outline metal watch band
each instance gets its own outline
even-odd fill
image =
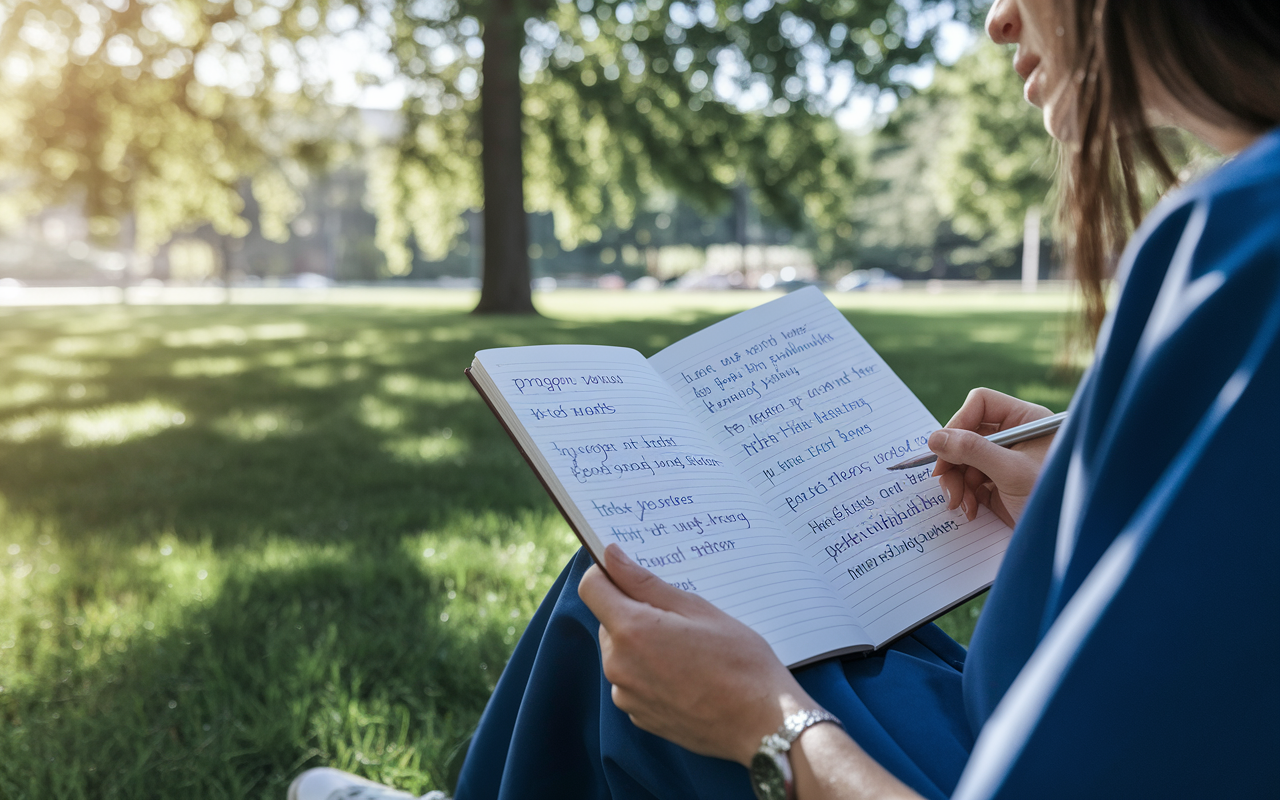
[[[794,713],[786,717],[782,725],[776,733],[763,737],[760,751],[771,750],[775,752],[784,753],[788,751],[791,745],[800,735],[805,730],[813,725],[825,722],[831,722],[839,726],[843,729],[843,725],[837,717],[823,709],[810,709]]]
[[[794,790],[789,753],[792,744],[808,728],[823,722],[831,722],[844,728],[839,719],[823,709],[809,709],[789,715],[776,733],[763,737],[760,747],[752,760],[749,772],[753,790],[759,800],[794,800]]]
[[[801,711],[789,715],[784,721],[776,736],[784,739],[787,745],[786,750],[799,737],[802,732],[813,725],[825,722],[831,722],[839,726],[843,729],[843,725],[837,717],[823,709],[818,708]]]

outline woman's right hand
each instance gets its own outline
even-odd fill
[[[939,458],[933,474],[938,476],[949,501],[949,508],[961,507],[971,521],[976,516],[979,504],[988,506],[1010,527],[1015,526],[1035,484],[1053,436],[1045,436],[1005,448],[987,441],[985,436],[1052,415],[1049,409],[985,388],[971,390],[965,402],[943,429],[936,431],[929,437],[928,446]]]

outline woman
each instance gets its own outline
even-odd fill
[[[968,654],[929,625],[871,659],[825,662],[790,673],[757,635],[696,597],[670,587],[610,548],[612,583],[580,553],[529,626],[485,712],[462,773],[457,797],[751,797],[747,766],[791,714],[825,708],[844,726],[811,719],[787,753],[798,798],[929,797],[1022,798],[1263,796],[1277,792],[1266,768],[1280,739],[1271,728],[1280,712],[1276,675],[1280,514],[1273,502],[1280,409],[1280,130],[1280,2],[1259,0],[995,0],[986,28],[997,43],[1018,45],[1013,65],[1064,151],[1061,196],[1070,252],[1094,322],[1102,322],[1102,279],[1138,211],[1138,157],[1171,183],[1173,176],[1151,131],[1155,125],[1176,124],[1234,159],[1214,174],[1166,198],[1142,225],[1117,268],[1123,293],[1099,335],[1098,356],[1072,403],[1070,423],[1055,438],[1003,451],[975,434],[1015,425],[1048,412],[994,392],[976,390],[951,422],[929,440],[952,505],[973,516],[983,503],[1017,527]]]
[[[1279,738],[1269,726],[1280,710],[1276,674],[1280,513],[1271,502],[1280,403],[1280,131],[1280,58],[1280,5],[1271,0],[997,0],[986,23],[994,41],[1019,46],[1013,63],[1052,134],[1064,144],[1063,200],[1072,256],[1095,319],[1101,319],[1101,279],[1130,217],[1137,217],[1136,155],[1172,180],[1150,128],[1174,123],[1236,159],[1208,178],[1171,196],[1145,222],[1118,268],[1124,291],[1099,340],[1099,356],[1072,403],[1072,415],[1035,485],[1045,444],[1014,452],[988,445],[970,430],[1013,426],[1047,411],[980,390],[930,442],[953,507],[987,504],[1018,527],[966,658],[926,628],[881,659],[817,665],[792,676],[756,635],[695,597],[675,590],[610,550],[612,584],[594,567],[583,573],[577,591],[601,624],[598,635],[606,683],[584,659],[595,648],[593,619],[572,598],[572,575],[526,635],[473,743],[458,797],[506,795],[747,796],[745,765],[789,713],[826,707],[845,723],[810,726],[790,748],[797,797],[940,797],[1257,796],[1276,791],[1265,768]],[[628,713],[638,727],[712,759],[700,759],[627,727],[615,709]]]

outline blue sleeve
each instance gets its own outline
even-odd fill
[[[970,714],[982,727],[955,798],[1270,797],[1277,791],[1269,769],[1280,711],[1280,644],[1275,635],[1280,609],[1280,508],[1273,500],[1280,492],[1280,424],[1280,136],[1273,133],[1251,165],[1238,163],[1152,220],[1130,259],[1128,282],[1097,363],[1073,405],[1073,426],[1027,512],[1034,529],[1020,528],[976,634],[965,678]]]

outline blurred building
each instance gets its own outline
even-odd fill
[[[225,237],[207,225],[177,234],[153,254],[136,253],[92,240],[86,219],[74,205],[51,208],[27,220],[20,228],[0,236],[0,278],[14,278],[33,285],[119,285],[154,281],[182,285],[223,283],[370,282],[389,280],[385,258],[375,244],[376,220],[365,203],[367,172],[361,158],[310,178],[302,192],[303,210],[290,224],[288,242],[266,239],[259,223],[259,207],[247,185],[240,192],[250,230],[244,237]],[[604,275],[623,286],[645,276],[661,282],[706,280],[715,285],[752,288],[780,281],[817,280],[819,270],[802,237],[765,219],[742,188],[724,209],[709,214],[673,197],[651,198],[629,229],[606,229],[600,239],[568,250],[560,246],[549,214],[529,214],[532,275],[564,285],[596,285]],[[410,272],[396,281],[451,281],[461,284],[477,279],[481,270],[482,216],[474,211],[465,214],[465,229],[442,260],[427,260],[415,251]],[[357,115],[368,142],[389,142],[399,135],[401,122],[397,112],[366,110]],[[125,220],[118,241],[129,242],[131,221]]]

